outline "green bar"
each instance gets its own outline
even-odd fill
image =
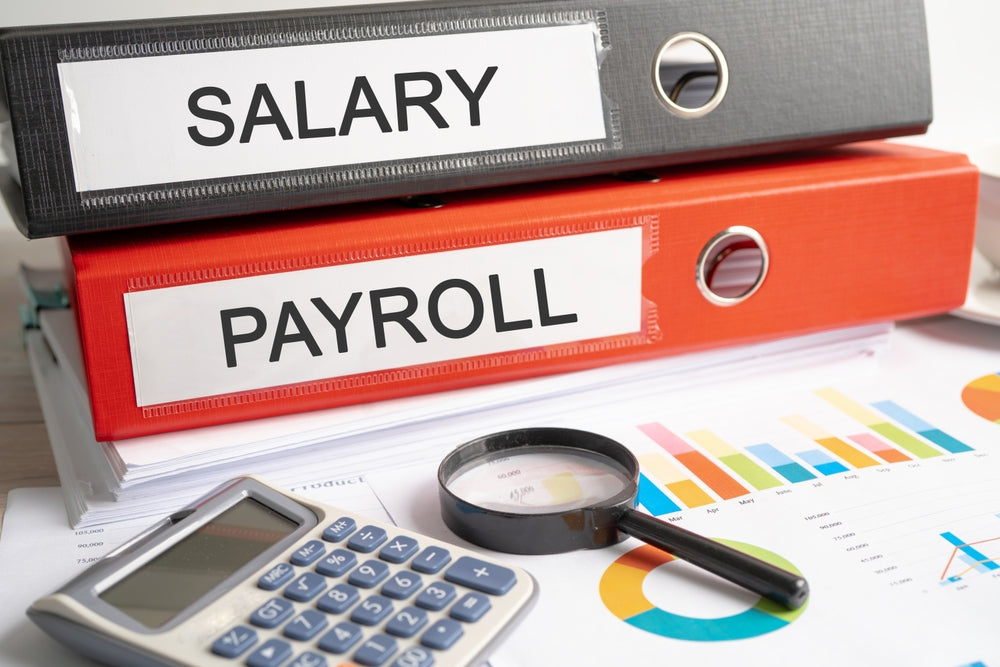
[[[733,454],[720,457],[720,461],[747,481],[757,490],[763,490],[779,486],[783,486],[783,482],[771,474],[745,455],[741,454]]]
[[[886,422],[869,425],[869,428],[882,435],[897,445],[919,458],[925,459],[943,455],[942,452],[934,448],[913,436],[903,431],[897,427]]]

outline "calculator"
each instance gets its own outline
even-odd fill
[[[246,665],[250,667],[337,667],[343,665],[415,667],[479,664],[530,608],[537,597],[537,583],[527,571],[477,552],[284,492],[253,476],[232,480],[113,551],[57,591],[34,602],[26,613],[41,629],[79,653],[111,665]]]

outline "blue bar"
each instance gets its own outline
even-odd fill
[[[797,455],[823,475],[832,475],[848,471],[849,469],[841,463],[833,459],[823,451],[818,450],[809,450],[798,453]]]
[[[940,446],[950,453],[971,452],[973,448],[942,431],[893,402],[888,400],[871,403],[877,409],[887,416],[893,419],[932,442]]]
[[[794,483],[816,478],[813,474],[767,442],[755,445],[748,446],[747,450],[754,454],[788,481]]]
[[[981,552],[965,542],[950,532],[940,533],[944,539],[955,546],[965,555],[972,559],[976,565],[981,566],[988,570],[998,570],[1000,567],[996,562],[986,556]]]
[[[651,514],[655,516],[659,516],[675,512],[681,511],[681,507],[676,504],[660,490],[656,483],[652,482],[645,474],[640,473],[639,478],[637,501],[640,504]]]

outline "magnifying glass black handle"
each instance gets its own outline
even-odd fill
[[[694,565],[713,573],[731,582],[794,610],[802,606],[808,597],[809,591],[808,583],[803,577],[716,541],[634,510],[628,510],[620,519],[618,525],[619,530],[642,540]]]

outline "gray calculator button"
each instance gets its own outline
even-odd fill
[[[272,598],[255,610],[250,618],[250,622],[256,626],[266,628],[274,628],[292,616],[294,612],[294,606],[290,601],[279,598]]]
[[[495,595],[502,595],[511,589],[516,583],[516,575],[511,569],[468,556],[463,556],[447,569],[444,576],[446,580],[462,585],[477,591]]]
[[[460,623],[451,619],[439,619],[423,634],[420,641],[422,645],[426,646],[433,649],[444,650],[450,648],[464,633]]]
[[[286,588],[284,592],[285,597],[293,600],[302,602],[311,600],[326,588],[326,578],[318,574],[311,572],[307,572],[300,575],[291,583]]]
[[[293,619],[285,626],[284,631],[285,636],[299,641],[306,641],[314,637],[322,631],[328,625],[328,620],[327,615],[319,611],[312,609],[307,609]]]
[[[317,563],[316,568],[317,572],[326,576],[333,577],[338,577],[343,575],[355,565],[357,561],[356,555],[352,552],[342,549],[336,549],[328,554],[328,555]]]
[[[281,640],[272,638],[268,640],[246,658],[248,667],[277,667],[288,659],[292,653],[292,649],[289,643]]]
[[[388,539],[388,533],[381,527],[370,525],[366,525],[353,534],[348,542],[348,547],[359,552],[368,553],[372,552]]]
[[[396,651],[398,646],[396,640],[387,635],[381,634],[376,634],[363,643],[358,649],[353,656],[354,661],[367,667],[372,667],[381,665],[387,661]]]
[[[212,646],[212,652],[223,657],[230,658],[234,658],[242,654],[257,641],[257,633],[251,628],[243,625],[239,625],[232,628],[223,635],[216,639]]]
[[[317,607],[322,610],[331,613],[339,614],[344,612],[360,599],[360,592],[356,587],[343,583],[334,586],[321,597],[317,602]]]
[[[348,517],[341,517],[325,529],[322,535],[323,539],[332,542],[338,542],[342,540],[354,531],[356,527],[356,522],[352,519]]]
[[[267,572],[260,577],[258,581],[258,587],[265,590],[275,590],[285,584],[294,576],[295,570],[289,563],[278,563]]]
[[[480,618],[492,607],[488,597],[479,593],[470,592],[463,596],[450,610],[449,615],[455,619],[466,622],[472,622],[476,621]]]
[[[320,649],[333,653],[340,654],[344,653],[352,646],[360,640],[363,634],[362,630],[357,624],[346,622],[341,622],[336,625],[329,631],[321,637],[318,644]]]
[[[294,551],[290,557],[290,562],[294,565],[303,566],[311,564],[323,555],[325,551],[325,547],[322,541],[318,540],[310,540]]]
[[[433,654],[423,647],[415,646],[407,649],[400,654],[392,664],[391,667],[429,667],[434,664]]]
[[[325,657],[312,651],[306,651],[295,658],[287,667],[327,667],[327,661]]]

